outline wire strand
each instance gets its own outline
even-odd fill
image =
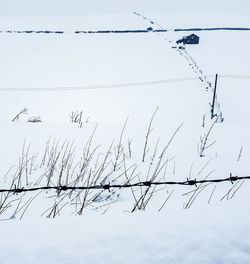
[[[102,89],[121,88],[132,87],[145,86],[156,85],[181,82],[194,81],[200,79],[197,77],[191,77],[189,78],[178,78],[174,79],[158,80],[149,81],[135,82],[120,83],[112,84],[89,85],[73,86],[69,86],[47,87],[38,87],[30,88],[32,87],[27,88],[10,87],[11,88],[4,87],[0,88],[0,92],[27,92],[25,91],[38,92],[59,91],[70,91],[75,90],[73,91],[84,90],[98,90]]]
[[[110,89],[115,88],[125,88],[134,87],[151,86],[165,84],[185,82],[194,81],[199,80],[199,77],[187,77],[185,78],[179,78],[160,80],[145,81],[137,82],[116,83],[110,84],[87,85],[71,86],[39,87],[4,87],[0,87],[0,92],[40,92],[61,91],[69,91],[92,90]],[[221,78],[225,78],[246,79],[250,79],[250,75],[235,75],[223,74],[219,74],[218,77]],[[216,75],[207,75],[204,77],[208,78],[212,78]]]
[[[208,179],[200,180],[195,180],[197,179],[191,180],[187,179],[186,181],[165,181],[159,182],[155,181],[144,181],[138,182],[131,184],[109,184],[101,185],[79,186],[46,186],[26,188],[16,188],[4,189],[0,189],[0,193],[4,193],[6,192],[11,193],[34,192],[34,191],[47,190],[65,191],[70,190],[70,191],[85,190],[100,190],[120,189],[136,187],[148,187],[164,185],[168,185],[191,186],[195,186],[198,184],[210,183],[214,183],[231,182],[232,184],[237,181],[246,180],[250,180],[250,176],[241,176],[241,177],[229,175],[231,176],[227,178]]]

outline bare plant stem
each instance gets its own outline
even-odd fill
[[[145,162],[145,159],[147,151],[147,147],[150,133],[152,132],[152,123],[154,118],[156,114],[159,109],[159,107],[157,107],[152,116],[150,120],[148,128],[146,133],[144,146],[142,158],[142,162]]]

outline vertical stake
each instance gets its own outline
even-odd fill
[[[215,82],[213,94],[213,99],[211,109],[211,119],[216,116],[214,113],[215,102],[216,96],[217,86],[218,74],[216,74],[215,77]]]

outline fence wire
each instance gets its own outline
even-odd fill
[[[170,79],[154,80],[134,82],[115,83],[107,84],[88,85],[66,86],[62,86],[52,87],[54,86],[48,87],[0,87],[0,92],[39,92],[62,91],[70,91],[93,90],[99,90],[117,88],[141,87],[146,86],[151,86],[167,84],[184,82],[195,81],[199,80],[199,77],[186,77],[182,78],[176,78]],[[237,79],[250,79],[250,75],[234,75],[222,74],[218,74],[218,77],[221,78],[228,79],[232,78]],[[214,78],[216,74],[211,74],[209,75],[205,75],[206,78]]]
[[[250,176],[234,176],[230,175],[230,176],[226,178],[208,179],[198,180],[194,179],[192,180],[188,179],[185,181],[142,181],[131,184],[132,183],[122,184],[106,184],[102,185],[80,186],[46,186],[26,188],[16,188],[4,189],[0,189],[0,193],[8,192],[10,193],[14,193],[31,192],[45,190],[67,191],[68,190],[72,191],[91,190],[100,190],[121,189],[137,187],[149,187],[164,185],[170,185],[191,186],[195,186],[198,184],[210,183],[214,183],[231,182],[232,184],[237,181],[246,180],[250,180]]]

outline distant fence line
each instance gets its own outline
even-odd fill
[[[135,29],[133,30],[76,30],[69,31],[55,30],[10,30],[2,31],[0,29],[0,33],[17,34],[62,34],[115,34],[137,33],[162,32],[167,32],[167,30],[163,30],[159,29],[155,30],[139,29]]]
[[[151,28],[143,29],[133,29],[127,30],[129,29],[121,30],[74,30],[70,31],[56,30],[0,30],[0,33],[13,34],[119,34],[138,33],[159,33],[172,31],[177,32],[201,31],[250,31],[250,28],[246,27],[219,27],[197,28],[187,28],[165,29],[154,29],[150,27]]]
[[[182,31],[250,31],[250,28],[246,27],[209,27],[211,28],[207,27],[209,28],[183,28],[175,29],[173,30],[177,32]]]

